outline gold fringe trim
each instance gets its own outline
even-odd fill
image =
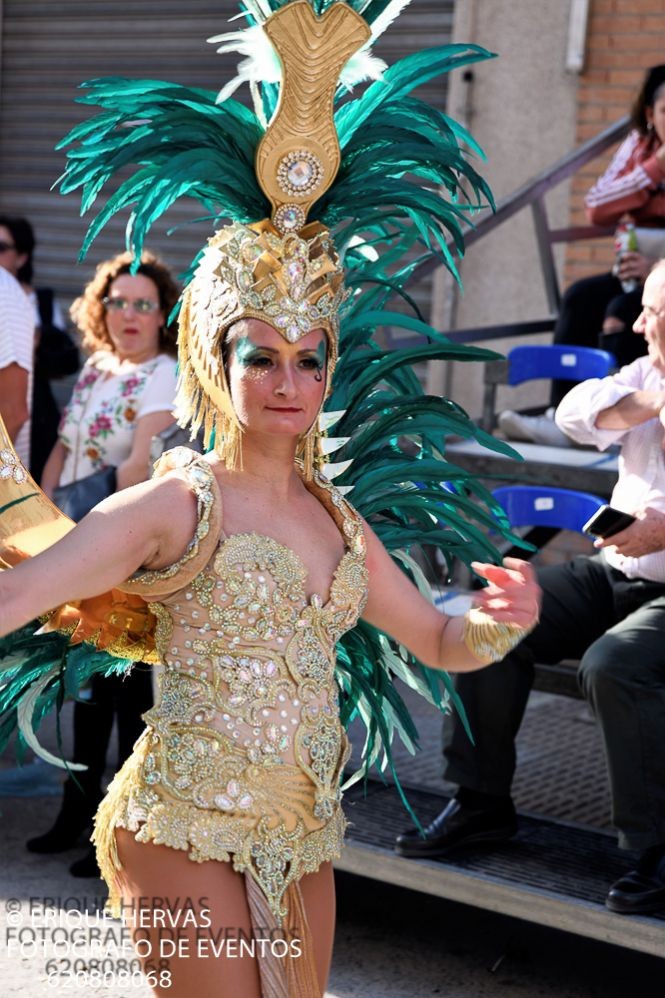
[[[94,822],[94,830],[90,840],[95,844],[97,862],[102,876],[109,890],[109,897],[106,903],[106,909],[112,916],[117,918],[121,916],[122,898],[118,874],[123,869],[119,858],[115,834],[118,811],[118,800],[130,798],[132,789],[137,786],[138,772],[143,762],[143,753],[140,748],[148,749],[147,730],[134,748],[134,752],[113,779],[97,811]]]
[[[284,897],[289,912],[283,920],[278,920],[271,909],[263,892],[248,871],[245,875],[245,888],[254,935],[270,939],[282,937],[289,948],[289,955],[281,959],[271,953],[271,947],[266,947],[264,954],[258,961],[261,984],[261,998],[320,998],[321,994],[316,967],[312,938],[307,919],[301,891],[297,881],[289,884]]]

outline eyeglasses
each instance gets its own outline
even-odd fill
[[[103,303],[107,311],[120,312],[124,311],[131,306],[134,312],[141,314],[148,314],[154,312],[160,307],[158,302],[142,298],[131,300],[121,297],[104,297]]]
[[[15,244],[6,242],[7,241],[0,240],[0,254],[10,250],[15,250],[16,248]]]

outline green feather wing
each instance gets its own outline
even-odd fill
[[[462,408],[449,400],[426,395],[412,365],[425,360],[440,359],[470,362],[495,358],[495,352],[455,343],[414,315],[390,310],[389,304],[411,272],[412,262],[387,275],[382,254],[378,260],[368,259],[361,249],[352,259],[350,284],[360,291],[350,300],[341,324],[340,356],[327,409],[345,412],[334,428],[334,435],[350,439],[335,455],[335,461],[353,462],[335,482],[352,487],[351,502],[368,521],[398,565],[430,601],[433,594],[411,554],[416,548],[435,547],[442,553],[450,574],[456,561],[501,560],[494,538],[502,535],[518,545],[524,543],[511,532],[506,516],[486,488],[445,456],[450,437],[472,438],[495,450],[518,457],[508,445],[482,432]],[[417,748],[418,735],[407,707],[396,686],[396,680],[408,685],[444,713],[455,707],[464,721],[466,717],[446,673],[426,668],[403,647],[362,622],[338,644],[337,676],[341,692],[342,716],[346,724],[360,721],[366,730],[361,767],[348,781],[366,777],[372,765],[391,773],[406,806],[410,809],[395,771],[391,745],[397,736],[410,752]],[[399,328],[426,341],[412,347],[386,351],[379,348],[374,339],[378,327]],[[414,244],[409,235],[392,234],[380,224],[376,229],[377,241],[388,240],[390,264],[399,259],[403,243]]]
[[[67,698],[76,697],[81,689],[95,673],[106,675],[123,673],[129,670],[133,663],[96,650],[88,644],[70,645],[68,636],[58,632],[39,633],[36,621],[0,639],[0,753],[13,735],[17,731],[17,756],[22,759],[28,746],[48,762],[69,768],[78,768],[64,762],[59,738],[60,757],[55,756],[40,746],[36,738],[36,733],[45,715],[55,707],[60,707]]]

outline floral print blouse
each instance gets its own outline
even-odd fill
[[[117,466],[127,459],[131,451],[135,427],[140,418],[151,413],[172,410],[176,387],[176,361],[163,354],[143,363],[119,362],[114,353],[99,351],[90,357],[81,372],[60,423],[59,436],[67,451],[59,485],[65,485],[85,477],[108,466]]]

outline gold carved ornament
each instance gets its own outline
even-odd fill
[[[333,101],[340,74],[348,59],[369,40],[371,33],[368,24],[346,4],[336,3],[317,18],[307,0],[296,0],[273,14],[263,27],[279,57],[282,67],[282,80],[278,107],[256,152],[255,168],[258,181],[273,206],[272,221],[279,232],[296,231],[304,227],[310,207],[330,187],[339,169],[341,155],[334,122]]]

